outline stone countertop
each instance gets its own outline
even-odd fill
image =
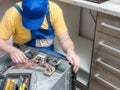
[[[91,2],[84,0],[59,0],[59,1],[71,4],[81,7],[90,9],[96,11],[104,13],[115,16],[120,17],[120,0],[109,0],[99,4],[97,3]]]

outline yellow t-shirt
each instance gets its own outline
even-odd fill
[[[13,39],[15,43],[23,44],[31,40],[31,34],[30,30],[26,29],[22,24],[22,17],[18,11],[17,11],[15,7],[12,7],[8,9],[3,17],[1,22],[0,23],[0,38],[5,39],[3,40],[7,40],[9,39],[11,35],[13,35]],[[51,23],[56,35],[58,36],[63,34],[63,33],[67,32],[67,28],[64,21],[63,14],[61,9],[58,5],[53,2],[49,1],[50,15],[50,19]],[[49,28],[48,27],[46,18],[45,16],[43,23],[41,27],[45,29]],[[21,2],[16,3],[21,7]]]

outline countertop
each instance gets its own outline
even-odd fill
[[[59,1],[71,4],[85,8],[86,8],[96,11],[104,13],[115,16],[120,17],[120,0],[109,0],[99,4],[97,3],[90,2],[85,0],[59,0]]]

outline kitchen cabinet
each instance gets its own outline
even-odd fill
[[[87,86],[83,86],[80,81],[79,87],[83,90],[120,90],[120,1],[118,0],[109,0],[105,2],[99,4],[90,2],[85,0],[58,0],[65,3],[73,4],[71,5],[73,5],[91,10],[98,12],[97,21],[96,25],[95,34],[93,44],[94,42],[93,48],[92,57],[90,74],[90,78],[88,82],[88,86],[89,87],[85,88]]]
[[[120,18],[106,14],[100,13],[98,13],[97,20],[96,30],[94,46],[93,58],[91,66],[90,86],[90,89],[88,90],[120,90]]]

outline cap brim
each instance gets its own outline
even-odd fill
[[[44,18],[44,16],[39,19],[29,19],[25,17],[22,17],[22,23],[24,27],[30,30],[36,30],[40,28],[43,22]]]

